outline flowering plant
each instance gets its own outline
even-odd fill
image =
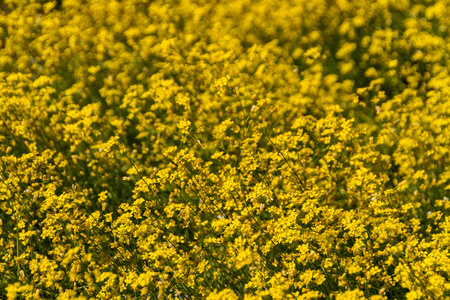
[[[450,201],[450,146],[449,1],[388,0],[282,0],[178,1],[118,0],[7,0],[0,2],[0,240],[0,299],[446,299],[450,299]]]

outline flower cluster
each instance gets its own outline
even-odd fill
[[[0,299],[271,299],[450,299],[450,60],[450,6],[448,1],[392,0],[254,0],[205,1],[197,0],[62,0],[0,0]]]

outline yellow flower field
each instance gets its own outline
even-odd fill
[[[0,299],[337,299],[450,299],[450,0],[190,0],[2,0],[0,10]]]

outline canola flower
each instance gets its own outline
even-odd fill
[[[0,7],[0,299],[226,299],[450,299],[450,169],[449,0],[409,0],[281,0],[178,1],[118,0],[3,0]]]

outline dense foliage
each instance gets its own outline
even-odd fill
[[[246,299],[450,299],[450,195],[450,70],[450,0],[403,0],[83,0],[3,0],[0,8],[0,299]]]

